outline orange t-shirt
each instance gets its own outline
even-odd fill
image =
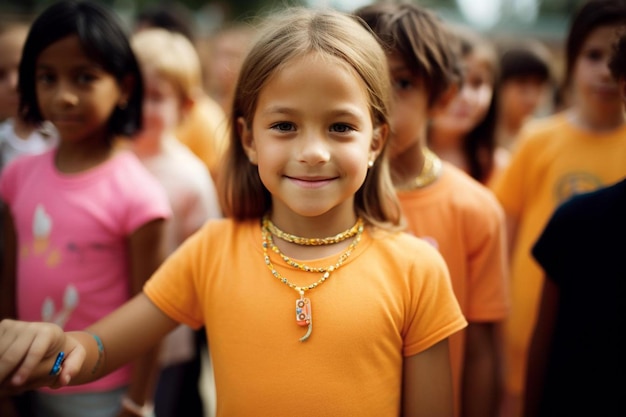
[[[433,184],[425,188],[408,191],[397,191],[408,226],[409,232],[431,243],[440,252],[447,264],[450,274],[453,289],[464,315],[469,322],[494,322],[504,320],[509,309],[504,213],[491,191],[454,166],[444,161],[442,176]],[[461,381],[465,347],[465,331],[454,334],[450,339],[450,351],[456,401],[459,405]]]
[[[518,396],[523,392],[527,353],[537,314],[537,309],[543,282],[543,271],[531,256],[530,250],[557,206],[573,195],[593,190],[618,181],[626,175],[626,125],[609,132],[598,133],[581,130],[568,121],[566,112],[528,123],[520,135],[519,144],[507,168],[494,183],[493,188],[507,215],[517,223],[516,238],[512,248],[511,275],[512,310],[505,327],[505,353],[507,390]]]
[[[226,220],[211,220],[166,261],[145,286],[145,294],[166,314],[176,320],[196,328],[204,324],[211,347],[217,398],[217,416],[351,416],[396,417],[400,414],[403,357],[416,355],[466,326],[466,322],[451,289],[447,269],[441,256],[427,244],[406,234],[366,230],[351,256],[322,284],[304,295],[311,300],[313,331],[308,341],[298,342],[307,329],[296,324],[295,303],[300,294],[275,278],[265,264],[261,244],[260,221],[237,222]],[[304,272],[286,264],[277,254],[269,251],[272,262],[280,273],[299,286],[318,281],[322,274]],[[326,267],[337,262],[337,256],[305,262],[312,267]]]

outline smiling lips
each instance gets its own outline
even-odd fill
[[[53,118],[52,122],[55,124],[64,125],[72,125],[80,122],[80,118],[77,116],[58,116]]]
[[[332,182],[336,178],[322,177],[294,177],[286,176],[287,180],[288,179],[297,186],[302,188],[315,189],[323,187],[328,184]]]

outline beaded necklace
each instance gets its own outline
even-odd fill
[[[332,237],[320,238],[309,238],[301,237],[284,232],[280,229],[266,216],[264,219],[267,228],[271,234],[275,235],[279,238],[290,243],[294,243],[299,245],[314,246],[336,244],[356,235],[363,222],[362,218],[358,218],[355,224],[351,228]]]
[[[313,289],[322,284],[330,278],[330,274],[339,268],[350,255],[360,241],[364,227],[361,219],[357,220],[358,228],[354,240],[345,252],[341,254],[337,262],[333,265],[321,268],[311,267],[307,265],[296,262],[282,253],[279,248],[274,245],[272,235],[268,227],[268,220],[267,216],[262,219],[262,245],[264,257],[264,261],[273,276],[286,285],[299,293],[300,298],[296,300],[296,321],[298,325],[308,327],[306,334],[298,340],[303,343],[310,337],[312,330],[311,304],[310,299],[304,297],[305,292]],[[317,281],[308,285],[303,286],[299,286],[291,282],[279,272],[275,268],[269,257],[268,248],[270,248],[276,253],[289,265],[304,271],[322,273],[322,277]]]
[[[401,186],[397,186],[396,188],[402,190],[411,190],[425,187],[435,182],[440,177],[442,169],[442,161],[436,154],[427,148],[423,148],[424,164],[419,175],[406,184]]]

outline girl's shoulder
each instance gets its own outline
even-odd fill
[[[24,154],[9,161],[6,166],[2,168],[2,176],[9,175],[20,175],[20,173],[27,173],[38,167],[45,168],[52,168],[54,151],[55,150],[51,149],[40,153],[28,154]]]
[[[399,231],[390,231],[377,228],[369,228],[372,240],[371,249],[382,254],[384,258],[394,259],[395,262],[404,262],[411,264],[418,262],[423,265],[425,260],[431,261],[437,264],[442,263],[443,259],[437,249],[428,241],[407,232]]]
[[[520,138],[540,136],[547,134],[553,134],[554,130],[571,129],[573,128],[565,110],[552,115],[540,118],[532,119],[525,123],[519,134]]]
[[[261,234],[260,219],[238,220],[228,217],[221,218],[212,218],[206,221],[197,233],[202,239],[212,241],[219,245],[227,241],[242,241],[251,239],[258,235],[260,243]]]

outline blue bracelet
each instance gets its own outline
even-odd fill
[[[61,367],[65,357],[65,354],[62,350],[57,356],[54,365],[48,375],[57,376],[59,375],[61,371]]]
[[[102,355],[104,352],[104,346],[102,341],[99,336],[93,333],[89,332],[86,333],[88,333],[94,338],[97,344],[98,348],[99,355]]]

